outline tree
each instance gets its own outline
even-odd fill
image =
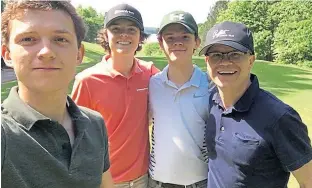
[[[218,17],[220,12],[226,9],[227,9],[228,3],[230,1],[226,0],[222,0],[224,1],[218,1],[211,7],[207,17],[207,20],[203,23],[199,23],[198,26],[198,33],[200,38],[202,39],[201,46],[197,51],[203,47],[205,40],[206,35],[208,30],[216,24],[217,18]]]
[[[83,19],[87,27],[88,31],[86,36],[85,41],[90,42],[95,42],[96,40],[97,34],[99,30],[103,27],[104,23],[104,14],[98,13],[97,12],[94,8],[90,7],[84,8],[80,5],[76,8],[77,12]]]

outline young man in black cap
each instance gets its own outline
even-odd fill
[[[131,187],[144,188],[147,186],[148,176],[147,176],[149,156],[148,121],[147,112],[148,102],[148,86],[150,77],[159,70],[150,62],[145,62],[134,57],[136,51],[140,50],[142,42],[145,38],[143,22],[140,12],[133,7],[127,4],[121,4],[112,8],[106,13],[105,18],[104,28],[99,34],[99,42],[108,54],[103,57],[102,62],[78,74],[74,85],[72,94],[74,101],[78,104],[100,112],[104,119],[107,127],[110,145],[109,149],[110,153],[111,168],[110,168],[116,187]]]
[[[259,87],[259,83],[256,75],[250,73],[255,61],[253,39],[251,31],[244,24],[226,21],[216,25],[208,31],[206,38],[205,47],[200,51],[200,55],[204,54],[206,56],[207,70],[212,80],[216,86],[215,93],[212,93],[210,114],[206,134],[206,141],[208,149],[209,165],[208,188],[251,187],[268,188],[287,187],[287,183],[291,172],[298,181],[301,187],[312,187],[312,149],[306,126],[301,120],[299,114],[291,107],[279,100],[275,96]]]
[[[1,109],[1,187],[16,188],[113,188],[113,182],[109,171],[108,142],[107,134],[103,120],[99,113],[83,107],[79,107],[67,96],[68,86],[74,77],[76,68],[82,61],[84,50],[81,43],[85,34],[85,28],[82,20],[76,12],[74,7],[67,1],[8,1],[1,17],[2,51],[2,56],[14,70],[16,74],[18,85],[12,88],[8,97],[3,103]]]
[[[149,188],[168,188],[172,187],[191,188],[207,188],[207,176],[208,170],[206,145],[204,139],[205,129],[208,118],[208,101],[209,97],[208,88],[208,75],[200,70],[201,69],[192,63],[192,57],[195,50],[200,44],[200,40],[198,36],[198,28],[193,16],[189,13],[182,11],[174,11],[164,16],[158,34],[159,43],[167,58],[168,64],[161,72],[151,78],[149,87],[150,91],[150,114],[153,121],[152,142],[152,147],[149,172],[151,177],[149,183]]]

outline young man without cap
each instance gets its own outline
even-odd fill
[[[67,188],[71,187],[80,188],[113,188],[113,183],[109,170],[108,139],[104,123],[100,114],[87,108],[77,106],[67,95],[68,87],[75,74],[76,66],[80,64],[83,58],[84,50],[81,44],[85,34],[85,28],[82,20],[77,14],[74,7],[67,1],[9,1],[1,15],[2,55],[7,64],[13,67],[17,78],[18,86],[12,88],[8,97],[2,104],[1,115],[1,187],[16,188],[34,187],[55,188]]]
[[[109,139],[109,147],[111,166],[110,168],[116,187],[133,187],[144,188],[147,186],[148,178],[149,143],[148,132],[148,86],[150,77],[159,70],[150,62],[145,62],[134,57],[135,53],[141,49],[141,44],[145,38],[143,22],[140,12],[133,7],[127,4],[121,4],[112,8],[106,13],[105,18],[104,28],[99,34],[99,42],[108,54],[104,56],[101,62],[77,75],[72,94],[74,101],[78,104],[100,112],[104,119],[107,127]]]
[[[193,64],[192,59],[193,53],[200,44],[200,40],[198,36],[198,28],[193,16],[189,13],[182,11],[174,11],[164,16],[160,28],[158,35],[160,46],[167,58],[168,64],[162,71],[151,78],[150,83],[150,114],[153,122],[152,141],[152,147],[149,172],[151,177],[149,183],[149,187],[154,188],[175,188],[179,187],[184,188],[207,188],[207,177],[208,169],[206,144],[204,138],[205,129],[208,118],[208,100],[209,96],[208,87],[208,75],[200,70],[200,68]]]
[[[270,93],[260,88],[257,76],[251,73],[255,60],[255,55],[252,33],[244,24],[226,21],[216,25],[208,31],[204,48],[200,51],[200,55],[205,54],[208,72],[212,80],[217,87],[210,101],[211,106],[206,135],[206,140],[209,159],[208,188],[226,188],[230,187],[241,188],[245,187],[260,188],[268,188],[287,187],[288,180],[291,172],[300,184],[300,187],[312,187],[312,152],[311,143],[308,135],[307,126],[302,122],[298,113],[291,107],[286,104]]]

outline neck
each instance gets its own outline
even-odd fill
[[[125,55],[118,54],[118,55],[111,54],[109,59],[108,60],[109,63],[111,64],[112,68],[113,69],[118,72],[125,76],[129,76],[134,63],[134,56],[129,54]]]
[[[55,121],[62,123],[67,112],[66,107],[66,100],[67,96],[66,91],[61,90],[54,92],[47,92],[33,91],[26,87],[22,84],[19,83],[19,88],[18,92],[20,99],[36,110],[45,116],[50,118]]]
[[[227,109],[235,105],[235,104],[243,95],[250,85],[251,83],[251,82],[248,78],[245,83],[240,85],[241,86],[234,87],[236,86],[232,87],[222,88],[218,87],[218,89],[224,108]]]
[[[194,67],[192,63],[183,63],[175,62],[173,63],[169,62],[168,75],[168,79],[180,87],[181,86],[188,81],[189,81],[192,76],[194,69]]]

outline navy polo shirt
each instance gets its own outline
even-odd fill
[[[209,161],[208,188],[240,188],[244,187],[261,188],[272,188],[287,187],[290,172],[298,169],[311,160],[312,160],[312,152],[310,139],[309,139],[306,125],[302,122],[298,113],[292,108],[267,91],[260,89],[257,77],[251,74],[251,84],[244,94],[232,108],[224,110],[219,94],[215,92],[210,99],[212,104],[206,131],[206,141],[208,149]]]

